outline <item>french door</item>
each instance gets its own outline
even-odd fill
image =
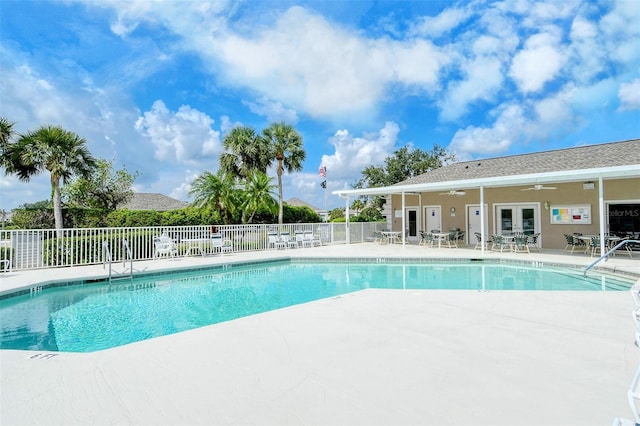
[[[527,235],[531,235],[539,232],[539,205],[535,204],[524,204],[520,205],[496,205],[496,230],[498,234],[505,235],[511,235],[515,233],[523,233]]]

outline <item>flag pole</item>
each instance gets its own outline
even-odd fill
[[[325,223],[329,222],[328,221],[327,201],[327,197],[326,172],[326,166],[325,168],[325,176],[324,195],[324,201],[325,219]]]
[[[327,187],[326,170],[327,172],[326,166],[321,165],[319,168],[319,175],[325,179],[320,184],[324,191],[324,209],[325,213],[324,222],[328,222],[327,200]]]

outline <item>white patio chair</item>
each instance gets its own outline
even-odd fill
[[[633,378],[628,390],[628,400],[631,410],[633,414],[633,419],[636,423],[640,423],[640,414],[638,408],[638,401],[640,401],[640,392],[638,391],[638,387],[640,379],[640,365],[636,371]]]
[[[634,302],[636,306],[636,307],[640,307],[640,284],[636,283],[630,288],[630,289]]]
[[[304,235],[304,240],[310,242],[311,242],[311,246],[316,246],[316,245],[320,246],[322,245],[322,241],[318,238],[315,238],[312,232],[305,232]]]
[[[285,232],[281,233],[280,238],[281,242],[285,244],[285,247],[290,248],[298,248],[298,245],[296,241],[292,240],[290,235],[288,232]]]
[[[166,254],[169,257],[177,257],[178,251],[176,245],[170,237],[165,236],[157,237],[156,235],[153,239],[155,250],[153,258],[158,258]]]
[[[222,254],[230,252],[233,250],[233,245],[231,240],[227,239],[223,239],[221,234],[211,234],[211,248],[214,253],[218,251]]]
[[[280,240],[279,236],[277,234],[273,233],[269,233],[268,236],[268,248],[270,248],[283,249],[287,247],[287,244]]]
[[[302,231],[296,231],[295,234],[295,240],[298,246],[299,247],[303,247],[303,248],[307,246],[306,242],[304,239],[304,235]]]

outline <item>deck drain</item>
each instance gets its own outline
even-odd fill
[[[53,353],[38,353],[28,357],[28,359],[36,359],[41,360],[50,359],[57,356],[59,354]]]

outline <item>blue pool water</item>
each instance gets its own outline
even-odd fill
[[[143,277],[128,280],[46,288],[42,292],[0,299],[0,349],[43,350],[69,352],[91,352],[243,317],[284,307],[370,288],[388,289],[536,290],[573,290],[577,291],[628,290],[632,283],[607,277],[591,276],[585,279],[579,271],[543,269],[524,266],[489,264],[482,262],[456,263],[317,263],[287,262],[265,263]]]

